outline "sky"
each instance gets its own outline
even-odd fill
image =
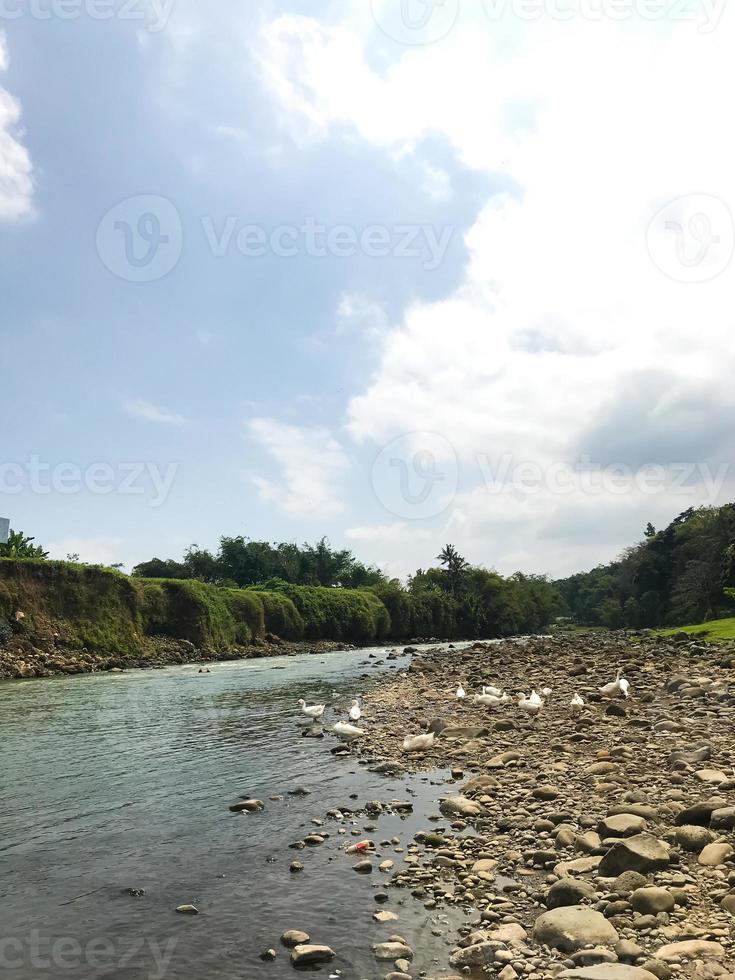
[[[222,534],[277,541],[330,540],[397,576],[428,566],[449,541],[475,565],[561,576],[613,559],[652,522],[660,528],[688,507],[733,501],[735,146],[731,119],[735,12],[719,0],[267,0],[0,0],[0,513],[58,557],[132,566],[153,556],[179,558],[190,543],[215,549]]]

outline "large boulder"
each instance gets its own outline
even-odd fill
[[[676,831],[676,843],[682,850],[693,853],[699,853],[708,844],[713,842],[715,838],[714,833],[705,827],[693,825],[684,825],[678,827]]]
[[[669,850],[668,846],[651,835],[641,834],[618,841],[613,846],[601,860],[598,870],[600,877],[616,877],[626,871],[631,870],[645,874],[666,868],[669,864]]]
[[[596,945],[607,945],[616,943],[619,938],[618,933],[609,921],[599,912],[582,906],[572,906],[550,910],[540,916],[534,924],[534,939],[538,942],[563,951],[573,952],[589,944]]]

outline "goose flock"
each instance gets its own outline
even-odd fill
[[[540,695],[534,687],[529,695],[524,692],[516,693],[514,701],[504,689],[491,685],[483,685],[480,692],[474,694],[472,700],[476,704],[495,709],[512,701],[519,713],[535,722],[541,714],[548,700],[553,694],[553,688],[542,686]],[[355,697],[348,712],[347,721],[339,720],[332,727],[332,732],[342,741],[348,744],[365,735],[367,731],[356,724],[364,717],[360,699]],[[629,681],[623,677],[623,669],[618,669],[615,680],[598,688],[600,695],[607,700],[621,697],[629,698],[631,693]],[[426,752],[434,746],[435,733],[407,734],[403,741],[403,751],[407,753]],[[302,713],[314,723],[322,719],[326,710],[326,704],[309,705],[301,698],[298,703]],[[568,705],[573,716],[579,716],[586,705],[584,698],[576,691]],[[466,701],[468,694],[465,685],[460,682],[455,695],[457,701]]]

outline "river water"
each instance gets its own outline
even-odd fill
[[[384,875],[359,876],[353,872],[334,821],[324,822],[331,838],[321,847],[295,852],[286,846],[318,828],[310,822],[343,803],[356,809],[369,800],[412,799],[414,817],[381,817],[376,831],[365,833],[363,817],[355,828],[379,842],[397,835],[404,846],[435,810],[443,788],[424,776],[403,780],[369,773],[353,759],[335,760],[330,753],[335,741],[300,738],[298,698],[342,706],[409,662],[405,659],[373,666],[386,650],[363,650],[213,665],[207,676],[193,666],[3,684],[0,689],[0,975],[16,980],[41,977],[122,980],[237,980],[292,977],[294,972],[278,938],[287,929],[300,929],[336,950],[339,956],[321,975],[376,980],[390,971],[390,964],[376,964],[369,947],[395,932],[405,936],[416,948],[415,970],[445,973],[449,947],[437,934],[447,913],[428,912],[405,891],[389,889],[389,904],[378,906],[373,895],[386,884]],[[266,801],[264,813],[238,816],[227,809],[243,795]],[[387,926],[372,921],[378,907],[398,912],[400,920]],[[190,902],[200,910],[199,916],[181,916],[173,910]],[[275,963],[262,963],[258,954],[271,947],[279,951]],[[299,875],[288,872],[294,858],[307,866]],[[294,798],[288,791],[304,786],[311,795]],[[379,848],[380,856],[402,862],[389,848]],[[146,890],[141,898],[124,894],[130,888]]]

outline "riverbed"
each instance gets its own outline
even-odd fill
[[[336,950],[338,956],[322,975],[373,979],[389,972],[373,959],[370,947],[398,931],[417,949],[415,968],[444,973],[448,955],[445,926],[405,893],[392,893],[389,904],[377,906],[374,894],[385,887],[385,876],[356,876],[334,823],[322,826],[331,835],[323,846],[294,853],[287,845],[306,836],[330,808],[350,803],[356,809],[370,799],[410,799],[416,804],[414,817],[384,816],[374,834],[364,832],[365,817],[352,828],[379,841],[398,835],[404,845],[424,823],[446,774],[400,779],[371,774],[353,758],[337,761],[330,753],[336,741],[301,738],[298,698],[346,709],[353,698],[406,667],[409,657],[387,662],[385,648],[212,665],[209,675],[192,666],[4,684],[0,690],[0,773],[3,816],[0,843],[0,969],[15,980],[42,977],[195,980],[293,976],[288,954],[278,941],[285,929],[300,929]],[[236,815],[227,809],[242,796],[265,800],[263,813]],[[398,912],[401,920],[388,927],[372,921],[378,907]],[[179,915],[174,910],[185,903],[197,906],[198,916]],[[269,947],[278,951],[276,962],[266,964],[258,957]],[[306,866],[299,875],[288,872],[295,857]],[[289,795],[302,786],[310,795]],[[327,724],[340,717],[330,709]],[[383,857],[401,860],[386,848]]]

